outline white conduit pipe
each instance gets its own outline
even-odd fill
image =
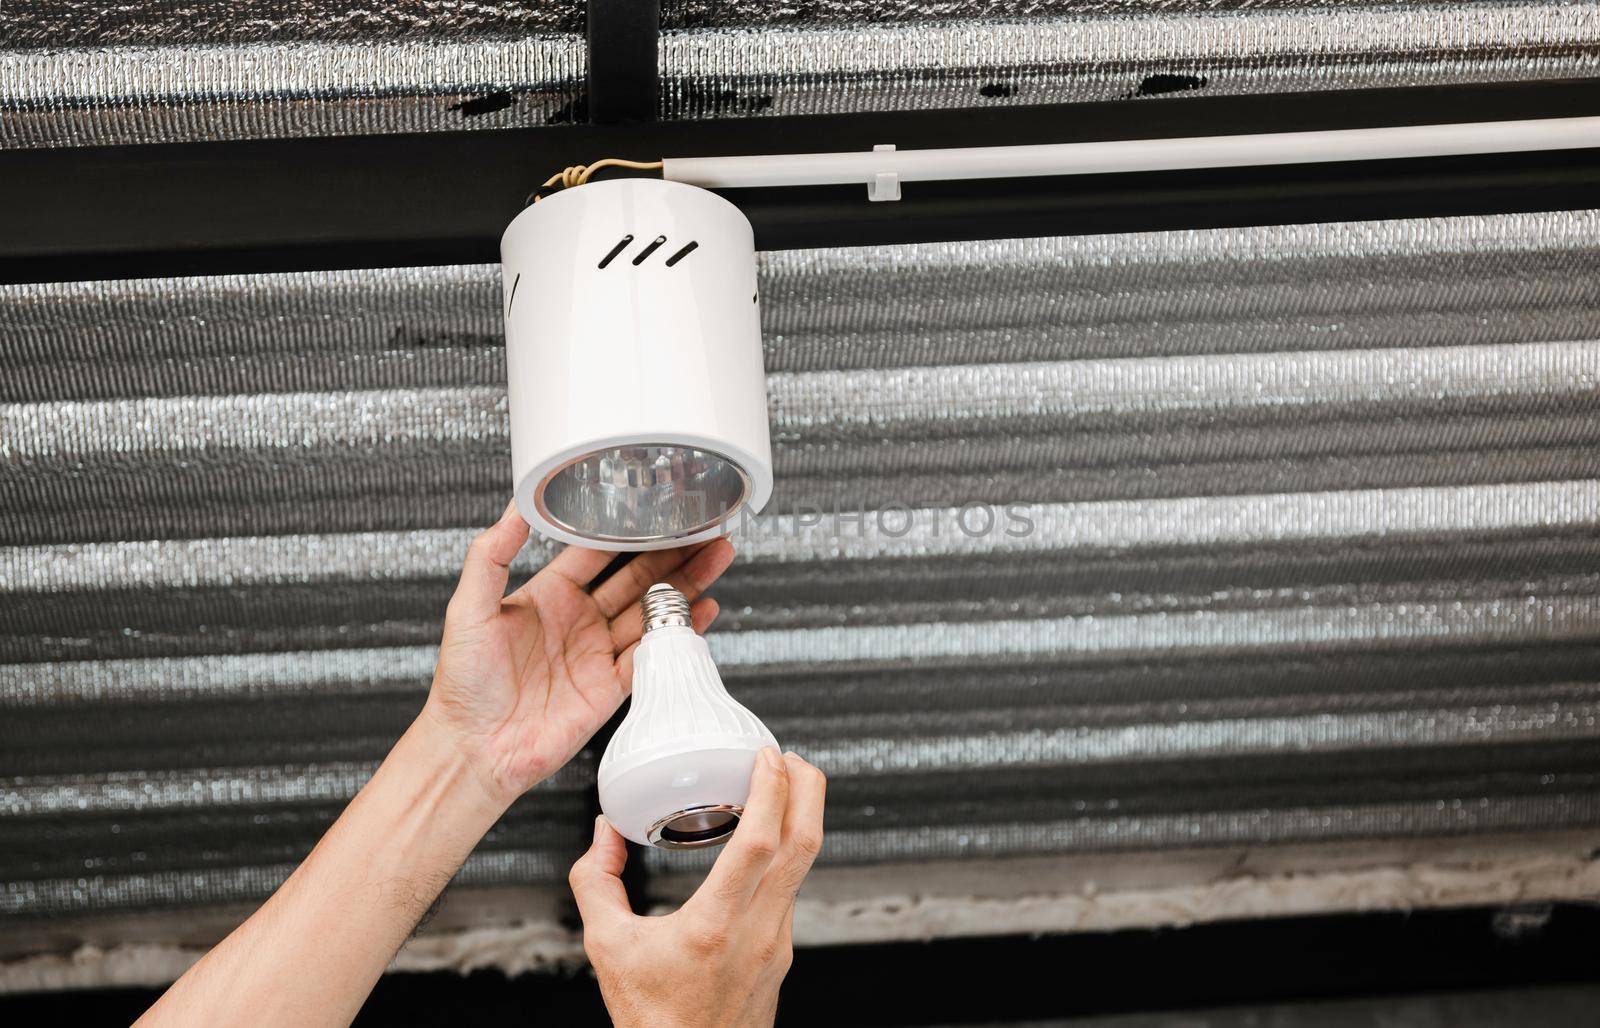
[[[822,153],[664,159],[663,178],[707,188],[735,188],[863,183],[871,187],[872,199],[898,199],[899,182],[1071,175],[1465,155],[1600,147],[1600,116],[1221,136],[899,151],[886,144],[870,152]]]

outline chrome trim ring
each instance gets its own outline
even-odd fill
[[[745,808],[738,804],[710,804],[684,808],[660,818],[649,827],[647,837],[651,845],[665,849],[692,849],[720,845],[726,842],[736,828]],[[692,837],[687,833],[677,833],[679,837],[674,837],[672,823],[683,819],[720,813],[731,814],[730,818],[711,829],[704,829],[705,835],[699,838]]]

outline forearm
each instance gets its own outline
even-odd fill
[[[447,739],[425,716],[411,726],[373,776],[307,858],[265,905],[177,981],[143,1019],[144,1024],[344,1025],[352,1020],[381,973],[478,841],[503,811]]]

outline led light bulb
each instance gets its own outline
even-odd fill
[[[670,849],[718,845],[726,841],[742,816],[755,760],[761,748],[778,745],[773,735],[755,715],[728,695],[705,642],[691,627],[688,600],[669,584],[656,584],[645,595],[642,606],[644,630],[634,657],[632,706],[609,743],[598,768],[600,806],[610,822],[627,840]]]

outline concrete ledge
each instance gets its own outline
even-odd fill
[[[1082,857],[820,868],[812,875],[796,910],[796,942],[812,946],[996,935],[1061,933],[1182,926],[1211,921],[1336,913],[1600,900],[1600,830],[1516,836],[1097,855]],[[0,992],[159,984],[173,980],[249,912],[212,910],[13,928],[6,933],[0,968]],[[470,971],[495,968],[509,974],[583,965],[581,935],[563,923],[570,900],[561,889],[483,888],[452,891],[436,919],[395,958],[391,971]],[[662,900],[650,912],[667,913],[699,883],[698,873],[653,878],[650,888]]]

